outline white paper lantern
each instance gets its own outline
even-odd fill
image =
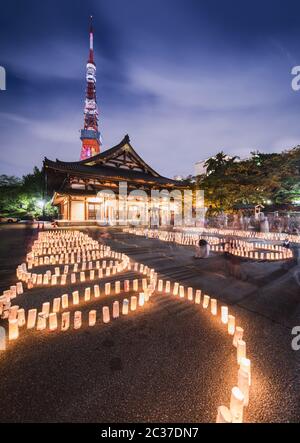
[[[82,322],[82,315],[81,311],[75,311],[74,316],[74,329],[77,329],[81,328]]]
[[[67,309],[68,307],[68,294],[63,294],[61,298],[62,309]]]
[[[226,306],[222,306],[221,309],[221,320],[223,324],[227,324],[228,322],[228,307]]]
[[[137,297],[135,296],[131,296],[131,303],[130,307],[131,311],[135,311],[137,307]]]
[[[42,305],[42,310],[43,314],[47,317],[49,315],[50,309],[50,303],[48,302],[44,302]]]
[[[248,374],[249,378],[249,384],[251,387],[251,363],[250,359],[246,358],[241,358],[240,367],[240,368]]]
[[[216,424],[217,423],[232,423],[232,416],[230,410],[225,406],[219,406],[217,412]]]
[[[145,298],[144,293],[140,293],[139,296],[139,303],[138,301],[139,306],[144,306],[145,300]]]
[[[49,330],[52,331],[56,330],[57,328],[57,316],[56,312],[54,312],[49,314]]]
[[[90,301],[91,295],[91,289],[92,288],[89,287],[85,288],[84,299],[84,301]]]
[[[54,298],[53,301],[53,309],[52,309],[54,313],[56,313],[60,311],[60,304],[61,300],[59,296],[58,298]]]
[[[89,311],[89,326],[94,326],[96,323],[96,310],[93,310]]]
[[[72,294],[73,301],[73,305],[78,305],[79,303],[79,293],[78,291],[74,291]]]
[[[5,351],[6,349],[6,332],[4,327],[0,326],[0,351]]]
[[[102,309],[103,319],[103,323],[109,323],[110,321],[110,315],[109,308],[108,306],[104,306]]]
[[[127,315],[129,311],[129,301],[128,299],[124,299],[123,302],[122,309],[122,313],[123,315]]]
[[[111,289],[111,282],[110,284],[109,282],[105,284],[105,295],[110,295]]]
[[[203,301],[203,305],[202,305],[204,309],[207,309],[209,305],[210,297],[211,296],[205,295],[204,294]]]
[[[232,315],[228,315],[228,334],[230,335],[234,335],[235,329],[235,317]]]
[[[233,346],[237,347],[237,342],[238,340],[243,338],[244,329],[239,326],[238,326],[235,328],[235,332],[233,340]]]
[[[22,307],[20,310],[19,308],[17,312],[18,326],[20,327],[24,326],[26,323],[25,315],[25,311]]]
[[[232,417],[232,422],[235,423],[242,423],[243,421],[244,396],[240,389],[236,386],[234,388],[233,386],[231,393],[230,406],[230,410]]]
[[[113,318],[115,319],[119,317],[119,303],[118,301],[114,301],[113,304]]]
[[[64,331],[68,330],[70,326],[70,312],[64,312],[63,314],[62,312],[61,323],[61,330]]]
[[[238,372],[238,387],[243,394],[244,396],[244,406],[246,406],[247,407],[249,403],[249,391],[250,387],[249,382],[249,376],[247,372],[240,368]]]
[[[211,314],[215,316],[217,315],[217,300],[215,299],[211,299]]]
[[[19,331],[18,320],[16,319],[10,319],[9,321],[8,319],[9,327],[9,340],[14,340],[18,338],[19,336]]]
[[[99,298],[100,296],[100,290],[99,285],[94,285],[94,294],[95,298]]]
[[[201,302],[201,290],[196,290],[195,299],[195,304],[200,304]]]
[[[46,327],[47,315],[43,312],[39,312],[37,318],[37,330],[44,330]]]
[[[28,312],[27,325],[27,329],[31,329],[35,327],[37,315],[37,309],[30,309]]]
[[[193,299],[193,289],[192,287],[188,287],[188,297],[187,297],[189,301],[192,301]]]

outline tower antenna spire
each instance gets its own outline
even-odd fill
[[[89,58],[86,67],[86,80],[87,84],[86,91],[86,96],[84,110],[84,127],[81,131],[81,137],[82,142],[81,155],[80,159],[84,160],[100,153],[101,140],[98,128],[98,110],[96,96],[96,66],[94,60],[94,52],[93,39],[94,35],[93,26],[93,19],[90,15],[89,40]]]

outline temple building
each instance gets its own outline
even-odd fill
[[[178,181],[163,177],[144,161],[133,148],[128,135],[117,145],[100,153],[101,143],[101,138],[98,126],[98,110],[96,98],[96,68],[94,60],[93,37],[93,29],[91,24],[90,31],[90,41],[89,56],[86,68],[86,77],[87,85],[84,112],[84,127],[81,131],[81,139],[82,143],[80,160],[72,162],[55,161],[45,158],[43,167],[47,194],[52,196],[52,204],[57,206],[59,215],[58,219],[60,224],[77,224],[94,223],[101,212],[104,219],[109,220],[114,217],[118,219],[119,215],[113,214],[114,209],[102,201],[98,195],[99,191],[114,191],[117,195],[120,182],[126,185],[128,193],[134,190],[143,191],[146,196],[150,196],[152,190],[166,190],[170,191],[187,189],[182,181]],[[158,211],[161,219],[168,210],[161,201]],[[138,204],[144,205],[143,197],[134,197],[134,206],[138,212]]]

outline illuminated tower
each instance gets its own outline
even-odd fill
[[[100,133],[98,129],[98,110],[96,98],[96,66],[94,61],[93,38],[92,16],[91,18],[89,37],[90,38],[89,57],[86,67],[86,77],[87,85],[84,112],[84,129],[81,130],[81,134],[82,146],[80,159],[83,160],[100,153],[101,140]]]

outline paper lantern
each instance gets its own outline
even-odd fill
[[[30,309],[28,312],[27,325],[27,329],[31,329],[35,327],[37,314],[37,309]]]
[[[49,314],[49,330],[52,331],[56,330],[57,328],[57,314],[54,312]]]
[[[217,423],[232,423],[232,416],[230,410],[225,406],[219,406],[217,412],[216,424]]]
[[[24,326],[26,323],[25,315],[25,311],[22,307],[20,310],[19,308],[17,312],[18,326],[20,327]]]
[[[158,292],[162,292],[163,290],[163,280],[159,279],[161,280],[158,280]]]
[[[68,294],[63,294],[61,297],[61,301],[62,309],[64,309],[68,308]]]
[[[246,342],[243,340],[239,339],[238,341],[237,339],[237,363],[240,364],[242,358],[246,358]]]
[[[201,302],[201,290],[196,290],[195,299],[195,304],[200,304]]]
[[[43,279],[43,285],[48,285],[49,283],[49,279],[47,274],[44,274]]]
[[[109,323],[110,321],[110,315],[109,308],[108,306],[104,306],[102,309],[103,319],[103,323]]]
[[[61,300],[59,296],[58,298],[54,298],[53,303],[53,309],[52,309],[54,313],[56,313],[60,311],[60,304]]]
[[[168,295],[169,294],[171,290],[171,285],[170,281],[166,281],[166,284],[165,291]]]
[[[110,284],[109,282],[105,284],[105,295],[110,295],[111,287],[111,282]]]
[[[94,326],[96,323],[96,310],[93,310],[89,311],[89,326]]]
[[[6,332],[4,328],[5,327],[0,326],[0,351],[5,351],[6,349]]]
[[[202,305],[204,309],[207,309],[209,305],[210,297],[211,296],[205,295],[204,294],[203,301],[203,305]]]
[[[137,292],[138,290],[139,282],[138,284],[138,279],[134,279],[133,282],[133,290]]]
[[[47,327],[46,326],[47,315],[43,312],[39,313],[38,312],[37,321],[37,330],[43,330]]]
[[[61,330],[64,331],[68,330],[70,325],[70,312],[64,312],[63,314],[62,312],[61,323]]]
[[[240,368],[248,374],[249,380],[249,384],[251,387],[251,363],[250,359],[246,358],[241,358],[240,364]]]
[[[82,322],[82,315],[81,311],[75,311],[74,316],[74,329],[77,329],[81,328]]]
[[[66,285],[66,283],[67,275],[65,274],[64,273],[61,277],[61,285]]]
[[[69,270],[69,266],[67,265],[65,266],[64,267],[64,274],[68,274]]]
[[[98,277],[99,279],[103,278],[103,271],[104,270],[100,269],[98,271]]]
[[[91,291],[90,287],[86,288],[85,287],[84,301],[89,301],[91,297]]]
[[[55,267],[54,271],[56,272],[54,272],[56,276],[59,276],[60,274],[60,268],[59,267]]]
[[[145,300],[145,298],[144,293],[140,293],[139,296],[139,303],[138,301],[139,306],[144,306]]]
[[[233,344],[236,348],[237,346],[237,342],[238,340],[243,338],[244,329],[239,326],[238,326],[235,328],[235,332],[233,340]]]
[[[179,283],[175,282],[174,284],[173,291],[173,295],[176,295],[174,296],[178,295],[179,287]]]
[[[130,307],[131,311],[135,311],[137,307],[137,297],[135,296],[131,296],[131,303]]]
[[[56,275],[52,275],[51,278],[51,286],[53,286],[57,285],[57,276]]]
[[[227,324],[228,322],[228,307],[226,306],[222,306],[221,309],[221,320],[223,324]]]
[[[48,302],[44,302],[42,305],[42,311],[45,316],[48,316],[50,311],[50,303]]]
[[[180,298],[184,298],[185,296],[185,290],[184,286],[180,285],[179,288],[179,294]]]
[[[129,310],[129,303],[128,299],[124,299],[123,302],[122,309],[122,313],[123,315],[127,315]]]
[[[80,282],[85,282],[85,272],[80,272]]]
[[[211,314],[215,316],[217,315],[217,300],[215,299],[211,299]]]
[[[192,301],[193,299],[193,289],[192,287],[188,287],[188,300]]]
[[[228,315],[228,334],[230,335],[234,335],[235,329],[235,317],[232,315]]]
[[[94,285],[94,294],[95,298],[99,298],[100,296],[100,290],[99,285]]]
[[[111,275],[111,271],[109,267],[107,267],[106,270],[106,276],[110,276]]]
[[[114,319],[119,317],[119,303],[118,301],[114,301],[113,304],[113,317]]]
[[[247,372],[240,368],[238,372],[238,387],[243,394],[244,396],[244,406],[246,406],[247,407],[249,403],[249,391],[250,387],[249,382],[249,376]]]
[[[74,291],[72,294],[73,301],[73,305],[78,305],[79,303],[79,293],[78,291]]]
[[[144,292],[145,290],[148,286],[148,283],[147,278],[143,278],[142,281],[142,288]]]
[[[116,281],[115,284],[115,293],[118,294],[120,293],[120,281]]]
[[[8,319],[9,327],[9,340],[14,340],[18,338],[19,336],[19,331],[18,320],[16,319],[10,319],[9,321]]]
[[[232,417],[232,422],[235,423],[242,423],[243,421],[244,396],[240,389],[236,386],[234,388],[233,386],[231,393],[230,406],[230,410]]]
[[[124,283],[124,290],[125,292],[129,292],[130,287],[130,283],[129,280],[125,280]]]
[[[17,319],[17,315],[19,308],[19,306],[17,305],[13,305],[15,306],[10,307],[9,312],[9,317],[8,315],[9,320],[12,320]]]

